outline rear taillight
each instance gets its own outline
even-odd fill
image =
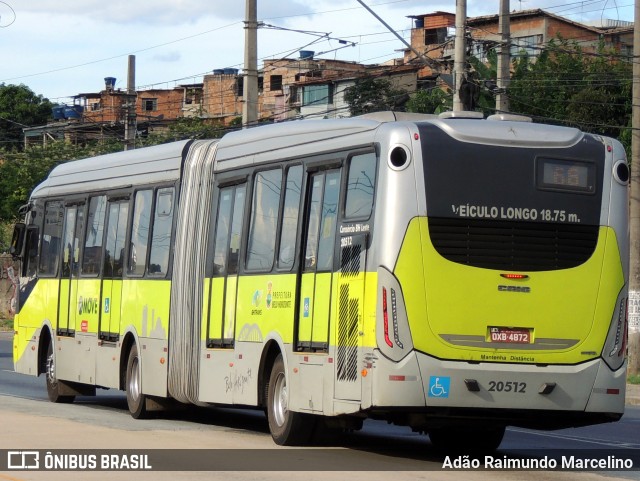
[[[627,336],[628,315],[627,302],[629,301],[625,298],[620,301],[618,312],[618,317],[614,345],[609,355],[611,357],[615,356],[620,357],[624,356],[626,352]]]
[[[624,316],[624,322],[622,340],[620,349],[618,353],[618,357],[624,356],[625,358],[627,349],[628,341],[628,299],[625,299]]]
[[[378,271],[378,279],[376,309],[376,343],[381,353],[390,360],[397,362],[405,358],[413,349],[412,337],[402,288],[393,274],[381,266]]]
[[[612,370],[616,370],[623,366],[626,358],[628,330],[628,300],[626,291],[619,294],[617,308],[614,313],[605,345],[601,355],[604,360]]]
[[[384,335],[385,343],[391,348],[393,348],[393,344],[389,336],[389,320],[388,316],[387,297],[387,290],[383,286],[382,291],[383,317],[384,324],[383,329],[384,327]]]

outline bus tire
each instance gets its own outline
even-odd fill
[[[125,385],[127,404],[132,417],[136,419],[143,419],[148,417],[148,412],[146,408],[146,395],[142,394],[141,373],[141,369],[137,346],[135,344],[130,348],[127,364],[125,380]]]
[[[289,392],[283,358],[279,353],[274,362],[270,376],[267,398],[267,415],[270,432],[275,443],[279,445],[303,445],[308,443],[314,431],[315,417],[308,414],[294,412],[288,409],[289,401]]]
[[[479,452],[492,452],[497,450],[503,439],[506,427],[502,426],[493,428],[470,428],[466,429],[456,428],[441,428],[428,431],[431,442],[438,451],[445,452],[458,452],[462,451]]]
[[[75,395],[61,395],[60,393],[62,389],[61,383],[57,379],[56,374],[54,350],[53,349],[53,341],[49,339],[47,351],[45,375],[48,399],[52,402],[57,403],[71,403],[75,400]]]

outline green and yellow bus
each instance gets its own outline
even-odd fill
[[[351,119],[287,122],[231,133],[219,140],[184,141],[60,164],[33,192],[14,235],[13,250],[22,261],[14,340],[15,371],[44,377],[52,402],[70,402],[99,388],[124,389],[132,416],[139,419],[171,402],[201,405],[239,405],[264,409],[276,444],[305,444],[319,425],[357,429],[365,418],[383,419],[427,433],[437,447],[498,447],[507,425],[553,429],[619,420],[625,400],[628,255],[628,167],[623,147],[617,141],[570,128],[535,124],[520,119],[419,116],[387,112]]]

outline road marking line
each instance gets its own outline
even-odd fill
[[[594,439],[568,435],[532,431],[510,427],[509,430],[516,432],[560,439],[570,440],[593,444],[597,444],[622,448],[636,448],[640,447],[640,444],[636,443],[609,441],[601,439]]]

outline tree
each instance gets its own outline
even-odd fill
[[[404,104],[408,101],[409,97],[408,93],[403,90],[394,88],[390,80],[378,78],[367,76],[356,80],[354,85],[345,89],[344,100],[349,106],[350,115],[355,116],[373,112],[392,110],[404,110]]]
[[[535,61],[525,55],[514,62],[514,71],[508,92],[512,111],[533,117],[547,123],[575,126],[585,131],[602,134],[620,139],[624,143],[627,136],[623,135],[630,124],[631,106],[631,65],[612,52],[607,52],[602,45],[596,54],[586,54],[577,44],[561,39],[550,42]]]
[[[420,90],[412,95],[406,106],[408,112],[416,113],[437,114],[451,109],[452,105],[452,95],[437,87],[426,90]]]
[[[188,139],[220,138],[224,132],[224,126],[220,123],[211,123],[211,121],[197,117],[186,117],[178,119],[169,126],[168,131],[157,134],[150,135],[146,138],[142,139],[142,146],[147,146]]]
[[[5,85],[3,82],[0,86],[0,142],[4,149],[10,149],[22,150],[23,128],[33,126],[45,124],[52,114],[52,103],[41,95],[36,95],[29,87],[22,85]]]
[[[22,152],[0,153],[0,193],[0,221],[9,222],[15,221],[20,206],[26,203],[32,190],[47,177],[49,173],[55,166],[68,161],[122,150],[122,143],[116,141],[96,143],[92,145],[83,147],[70,144],[63,141],[52,142],[46,147],[31,147]]]

